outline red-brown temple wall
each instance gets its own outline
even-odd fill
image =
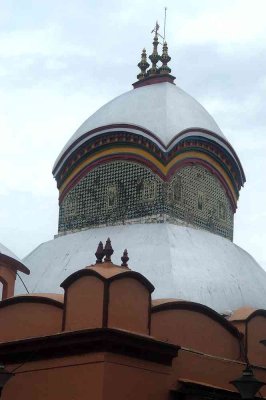
[[[119,279],[112,281],[110,285],[109,296],[108,319],[108,327],[113,328],[125,329],[126,330],[143,334],[149,334],[149,323],[150,301],[150,293],[144,285],[135,279],[123,277]]]
[[[80,399],[84,399],[102,400],[103,388],[104,366],[104,356],[101,354],[95,354],[77,357],[67,357],[59,359],[55,359],[50,361],[43,361],[28,363],[25,367],[20,369],[16,374],[6,385],[3,391],[1,399],[6,400],[12,399],[13,400],[49,400],[62,399],[67,400]]]
[[[229,383],[231,380],[241,376],[244,365],[233,361],[225,359],[223,360],[183,351],[181,350],[178,355],[178,357],[173,360],[173,364],[171,382],[171,387],[175,388],[177,384],[178,380],[199,383],[204,383],[204,385],[222,388],[227,390],[234,391],[234,387]]]
[[[14,295],[14,291],[16,276],[15,270],[9,267],[5,266],[5,264],[1,263],[0,264],[0,282],[2,283],[3,287],[2,292],[2,296],[0,296],[0,300],[10,297]]]
[[[170,367],[121,355],[106,353],[94,353],[85,355],[35,362],[30,362],[21,368],[5,387],[2,396],[3,400],[34,400],[38,399],[47,400],[63,399],[65,400],[82,399],[105,400],[132,400],[141,399],[168,400],[169,396],[168,382],[171,370]]]
[[[266,339],[266,317],[257,315],[250,319],[247,323],[247,353],[249,361],[251,364],[263,366],[265,367],[266,353],[266,347],[259,342]]]
[[[43,303],[30,303],[17,303],[4,306],[0,308],[0,341],[9,341],[22,339],[31,337],[35,337],[49,335],[60,332],[61,331],[63,310],[55,306]]]
[[[167,400],[169,399],[169,376],[171,369],[166,366],[156,364],[151,362],[134,359],[124,356],[109,354],[106,355],[104,386],[104,400],[109,400],[113,399],[118,400],[134,400],[138,399]]]
[[[177,309],[175,310],[166,310],[152,313],[151,322],[151,335],[161,340],[189,348],[216,356],[229,358],[235,360],[240,360],[240,350],[239,339],[230,332],[220,323],[208,316],[200,312],[188,310]]]
[[[74,330],[94,328],[102,328],[103,314],[104,284],[102,280],[94,276],[84,276],[72,283],[67,289],[65,309],[65,330]]]

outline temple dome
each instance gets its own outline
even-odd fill
[[[222,132],[210,114],[192,97],[174,84],[166,82],[162,82],[157,84],[148,85],[135,89],[129,91],[115,98],[103,106],[87,119],[78,129],[66,144],[56,161],[55,167],[62,156],[70,147],[75,148],[75,143],[80,141],[83,135],[99,127],[108,127],[115,124],[127,124],[144,129],[156,136],[165,147],[180,133],[192,129],[204,130],[214,134],[216,138],[220,139],[224,142],[226,139]]]
[[[175,298],[192,301],[206,305],[220,312],[237,309],[246,306],[257,308],[266,308],[266,273],[249,254],[229,240],[208,232],[190,227],[165,224],[152,224],[113,226],[91,229],[62,236],[42,244],[26,257],[23,261],[31,269],[31,275],[27,277],[26,282],[30,292],[57,292],[60,284],[67,276],[81,268],[91,264],[95,261],[94,253],[100,240],[104,241],[107,237],[111,238],[115,252],[112,258],[114,263],[118,263],[125,247],[129,250],[129,267],[142,274],[156,287],[153,298]],[[18,295],[26,291],[18,280],[16,288]]]

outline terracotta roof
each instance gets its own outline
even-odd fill
[[[176,302],[180,301],[184,302],[187,300],[172,298],[164,298],[160,299],[156,299],[152,300],[152,307],[158,306],[162,304],[174,302]]]
[[[85,267],[84,269],[79,270],[75,272],[69,276],[62,282],[60,286],[66,289],[76,280],[84,276],[91,276],[93,275],[103,280],[107,280],[112,281],[121,277],[127,277],[135,279],[141,282],[149,291],[151,294],[154,290],[154,287],[149,280],[140,273],[135,271],[131,271],[128,267],[123,267],[116,265],[111,262],[107,261],[107,262],[100,263]]]
[[[86,269],[94,270],[95,271],[102,276],[107,279],[119,274],[124,273],[129,271],[131,270],[127,267],[122,267],[112,263],[113,262],[104,262],[100,264],[94,264],[90,266],[87,266]]]
[[[243,307],[234,311],[228,319],[228,321],[239,321],[248,319],[254,312],[258,310],[258,309],[250,307]]]
[[[42,303],[55,306],[61,308],[63,308],[64,299],[64,295],[60,294],[47,293],[47,294],[40,293],[36,293],[32,294],[28,294],[20,295],[12,297],[10,297],[1,301],[0,302],[0,308],[5,307],[11,305],[22,303]]]
[[[64,294],[48,293],[31,293],[27,294],[24,294],[23,297],[26,297],[24,296],[31,297],[35,297],[48,298],[59,302],[64,303]],[[13,296],[16,297],[21,297],[23,296]]]
[[[206,315],[215,320],[234,335],[239,338],[242,335],[238,329],[219,313],[209,307],[199,303],[183,300],[165,299],[159,299],[156,304],[154,301],[152,304],[152,313],[155,313],[163,311],[174,310],[185,310],[198,312]]]
[[[28,275],[30,274],[30,271],[15,254],[6,247],[0,243],[0,261],[1,261],[8,266],[24,273]]]

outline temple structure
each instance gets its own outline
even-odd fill
[[[266,311],[247,307],[236,310],[228,319],[203,304],[174,299],[152,300],[151,295],[154,290],[152,283],[141,274],[129,268],[127,250],[123,251],[120,265],[113,264],[111,258],[113,251],[109,238],[104,245],[100,243],[96,252],[96,263],[74,272],[61,283],[64,294],[32,294],[10,297],[0,302],[0,361],[6,368],[0,367],[0,391],[2,400],[33,400],[40,399],[53,400],[57,398],[68,400],[78,399],[109,400],[172,400],[177,399],[190,400],[210,398],[220,400],[239,400],[240,396],[231,382],[240,377],[247,364],[249,370],[260,382],[266,382],[265,362],[266,351],[261,342],[266,337]],[[257,398],[266,397],[266,392],[263,386]]]
[[[251,256],[233,243],[234,215],[236,211],[239,192],[245,181],[245,175],[238,156],[214,120],[199,103],[175,84],[175,79],[168,64],[170,60],[167,43],[159,50],[158,25],[154,31],[153,50],[147,62],[147,54],[144,48],[139,64],[140,72],[131,90],[112,100],[87,119],[67,142],[54,164],[53,172],[59,191],[59,220],[58,233],[54,239],[40,245],[23,260],[32,273],[24,280],[30,292],[60,292],[60,284],[68,275],[92,261],[92,250],[103,237],[110,237],[118,253],[122,252],[124,246],[128,248],[137,271],[145,275],[155,286],[154,298],[171,297],[201,303],[225,314],[243,306],[266,307],[266,274]],[[26,291],[19,281],[15,292],[20,295]]]
[[[266,382],[266,351],[262,344],[266,336],[266,273],[250,255],[233,243],[234,216],[240,189],[246,180],[243,169],[236,153],[213,119],[201,105],[178,87],[168,65],[170,58],[166,41],[159,51],[158,27],[156,23],[150,66],[144,49],[139,64],[140,72],[132,90],[112,100],[87,119],[69,140],[57,158],[53,170],[59,191],[59,222],[58,233],[53,240],[40,245],[22,261],[0,244],[0,278],[3,288],[0,305],[0,397],[5,400],[34,400],[39,399],[148,400],[240,399],[239,394],[232,382],[245,371],[246,376]],[[266,396],[266,390],[263,386],[258,396]]]

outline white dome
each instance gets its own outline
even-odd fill
[[[0,244],[0,254],[2,254],[11,258],[17,261],[20,261],[18,257],[10,250],[1,243]]]
[[[216,123],[210,115],[196,100],[174,84],[165,82],[163,83],[149,85],[134,89],[117,97],[103,106],[85,121],[70,139],[65,146],[57,159],[56,163],[67,149],[84,134],[96,128],[102,127],[114,124],[130,124],[148,130],[159,138],[165,146],[177,135],[184,130],[193,129],[202,129],[213,132],[221,138],[225,140],[225,137]]]
[[[155,287],[154,298],[175,298],[193,301],[206,305],[220,312],[227,310],[233,310],[245,306],[257,308],[266,308],[266,273],[248,253],[227,239],[205,231],[164,223],[166,224],[152,224],[113,226],[102,228],[96,228],[60,237],[45,243],[38,247],[24,259],[24,263],[31,269],[31,275],[25,278],[29,290],[35,292],[56,292],[61,291],[59,287],[62,281],[73,272],[95,262],[94,254],[99,241],[104,241],[110,236],[115,253],[112,258],[114,263],[120,264],[120,258],[124,249],[128,249],[130,259],[129,266],[133,269],[143,274]],[[24,288],[17,281],[16,293],[24,293]]]

